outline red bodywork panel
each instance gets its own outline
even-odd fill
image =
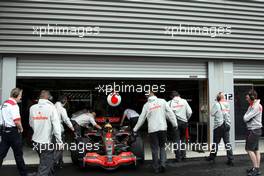
[[[115,147],[118,147],[118,145],[116,146],[115,135],[117,134],[113,131],[115,131],[112,127],[111,123],[119,123],[121,118],[119,117],[96,117],[96,122],[102,124],[106,123],[103,128],[104,130],[101,135],[103,144],[102,147],[103,152],[88,152],[82,159],[84,166],[86,165],[90,165],[99,166],[106,169],[110,170],[115,169],[122,165],[129,165],[136,164],[137,157],[130,151],[125,150],[119,151],[115,153]],[[91,132],[89,132],[87,136],[96,134],[97,133]],[[125,132],[119,134],[125,134],[129,135],[129,133]],[[127,143],[126,143],[122,145],[127,145]]]
[[[98,165],[104,168],[116,168],[121,165],[131,164],[136,163],[136,156],[131,152],[122,152],[121,154],[117,155],[113,155],[113,157],[112,162],[108,162],[108,160],[107,156],[103,155],[103,156],[96,153],[87,153],[83,160],[84,162],[85,163],[89,165]]]
[[[108,133],[110,132],[106,133],[105,138],[112,138],[112,133]]]
[[[106,119],[108,119],[110,123],[119,123],[121,119],[121,117],[96,117],[95,119],[97,123],[105,123]]]

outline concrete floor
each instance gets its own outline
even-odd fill
[[[24,147],[24,157],[26,164],[37,164],[39,163],[39,159],[37,153],[30,148],[28,147]],[[190,151],[187,151],[187,158],[201,158],[205,157],[209,155],[209,151],[204,151],[206,152],[202,153],[188,150]],[[235,146],[234,155],[241,155],[246,154],[244,147],[245,147],[245,143],[236,143]],[[5,159],[3,164],[6,165],[14,165],[15,163],[15,161],[12,152],[9,152],[8,156]],[[146,160],[150,160],[152,159],[151,154],[150,145],[149,147],[148,142],[146,138],[145,143],[146,143],[145,148],[145,158]],[[67,163],[71,163],[70,151],[64,151],[64,162]],[[169,159],[173,159],[174,157],[174,152],[167,150],[167,158]],[[261,140],[260,143],[260,149],[261,153],[264,153],[264,140]],[[224,150],[220,151],[219,149],[218,156],[222,156],[226,155],[226,151]]]
[[[121,167],[116,170],[112,171],[107,171],[101,168],[93,168],[89,167],[85,169],[79,169],[78,167],[71,164],[65,164],[63,169],[56,170],[56,176],[72,176],[70,175],[79,176],[89,175],[98,176],[106,175],[109,176],[136,176],[134,175],[143,176],[151,176],[155,175],[172,176],[235,176],[246,176],[246,169],[250,168],[251,164],[247,156],[243,155],[244,156],[238,155],[240,156],[235,156],[234,163],[234,167],[227,166],[225,163],[225,157],[218,157],[215,163],[209,163],[200,158],[196,158],[188,159],[185,161],[180,163],[176,163],[169,159],[167,163],[166,173],[157,174],[153,173],[150,160],[145,162],[145,163],[140,165],[139,168],[135,169],[130,167]],[[1,175],[6,176],[17,176],[18,174],[16,166],[12,165],[4,165],[0,170]],[[37,171],[37,165],[28,165],[28,169],[29,173]],[[261,172],[264,172],[263,168],[260,168]]]

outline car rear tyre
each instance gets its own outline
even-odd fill
[[[83,168],[85,167],[83,163],[83,159],[85,155],[85,152],[81,151],[83,150],[79,150],[78,151],[79,147],[76,147],[76,150],[71,150],[71,155],[72,163],[75,165],[80,166],[78,167]],[[75,141],[76,145],[76,146],[80,146],[78,145],[83,141],[82,137],[81,139],[79,139]]]
[[[144,162],[145,158],[144,148],[144,144],[143,140],[141,136],[137,136],[133,142],[132,142],[131,146],[131,150],[137,158],[137,162],[142,162],[140,163]]]

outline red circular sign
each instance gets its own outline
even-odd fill
[[[121,103],[121,96],[118,94],[114,92],[110,94],[109,94],[107,98],[107,100],[109,105],[114,107],[117,106]]]

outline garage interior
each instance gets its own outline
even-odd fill
[[[107,93],[98,90],[98,87],[105,85],[113,85],[114,82],[117,85],[143,85],[141,86],[150,85],[158,85],[159,88],[163,84],[166,92],[162,93],[157,93],[157,97],[163,98],[167,101],[171,99],[170,96],[171,91],[176,90],[181,94],[181,97],[187,99],[193,111],[193,114],[190,120],[190,141],[195,142],[207,142],[207,125],[206,112],[205,108],[207,103],[206,99],[207,95],[206,92],[207,82],[204,80],[183,80],[179,79],[175,80],[130,79],[126,80],[122,79],[77,79],[43,79],[45,78],[37,79],[25,79],[21,78],[17,80],[17,86],[23,89],[23,97],[21,105],[21,111],[23,114],[23,124],[25,127],[29,127],[28,122],[29,109],[32,104],[36,103],[40,92],[42,89],[50,90],[53,97],[54,104],[59,95],[65,95],[69,98],[66,107],[69,117],[74,113],[85,108],[94,109],[98,116],[111,116],[122,117],[125,105],[127,107],[133,108],[140,114],[143,106],[147,99],[144,92],[120,92],[122,100],[120,105],[116,107],[109,106],[107,102]],[[30,131],[25,133],[25,138],[29,138],[30,134]],[[146,135],[147,129],[145,124],[142,129]],[[31,128],[24,128],[27,129]]]

